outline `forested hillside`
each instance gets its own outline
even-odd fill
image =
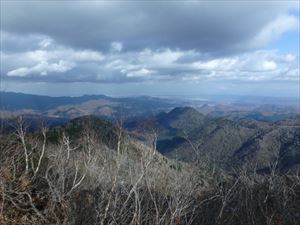
[[[119,120],[113,123],[92,116],[88,116],[75,119],[62,125],[49,128],[43,126],[31,132],[27,130],[28,122],[20,117],[11,125],[13,129],[12,133],[1,136],[0,156],[1,161],[0,174],[1,179],[0,188],[2,199],[0,207],[0,223],[13,225],[20,224],[172,224],[244,224],[299,224],[300,186],[299,172],[296,167],[292,170],[286,170],[298,164],[299,146],[297,120],[291,120],[261,127],[257,124],[251,122],[238,125],[230,121],[217,119],[212,120],[202,115],[192,108],[177,108],[170,112],[157,115],[159,129],[144,129],[138,138],[131,128],[129,132]],[[285,142],[280,145],[284,157],[279,160],[267,158],[268,165],[263,173],[251,163],[261,160],[260,155],[273,147],[265,148],[264,145],[271,143],[278,146],[274,141],[285,137]],[[182,138],[182,143],[168,144],[167,149],[174,147],[174,151],[161,151],[165,156],[158,151],[161,146],[160,129],[163,138],[175,135]],[[259,128],[263,131],[262,136],[254,138],[257,134],[252,130]],[[228,168],[229,161],[238,166],[233,170]],[[227,147],[226,143],[236,141],[236,146]],[[187,152],[192,156],[187,159],[183,157]],[[258,143],[251,143],[253,138]],[[245,156],[252,159],[246,161]]]

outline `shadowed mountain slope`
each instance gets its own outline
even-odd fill
[[[300,163],[300,144],[299,139],[300,133],[299,118],[295,117],[275,123],[258,121],[253,119],[236,121],[220,118],[205,116],[189,106],[182,108],[177,108],[167,113],[162,113],[152,118],[152,126],[156,127],[158,134],[158,150],[169,157],[187,161],[199,160],[200,158],[208,160],[217,165],[230,170],[237,167],[246,166],[251,167],[255,166],[258,171],[262,171],[274,164],[281,170],[291,169]],[[140,121],[131,122],[129,127],[131,130],[138,129],[146,126],[141,119]]]

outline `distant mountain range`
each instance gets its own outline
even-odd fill
[[[18,115],[27,115],[28,117],[41,116],[49,118],[59,118],[70,119],[87,115],[93,115],[108,118],[118,118],[122,117],[126,118],[141,115],[155,114],[162,111],[171,109],[183,103],[177,101],[146,96],[134,97],[115,98],[102,95],[87,95],[79,97],[54,97],[33,95],[29,94],[6,92],[1,92],[1,102],[0,106],[2,118],[9,118]]]
[[[19,93],[9,92],[1,92],[1,109],[4,110],[12,111],[29,109],[34,110],[43,111],[51,109],[60,106],[74,104],[80,104],[84,102],[99,99],[109,99],[109,97],[102,95],[87,95],[79,97],[53,97],[36,95]]]
[[[245,97],[245,102],[242,102],[241,97],[237,98],[231,97],[231,101],[226,98],[219,98],[225,100],[216,100],[213,96],[210,101],[209,98],[203,99],[171,98],[162,98],[146,96],[132,97],[111,97],[103,95],[87,95],[79,97],[54,97],[8,92],[0,92],[0,105],[1,119],[10,118],[14,117],[18,115],[22,115],[32,119],[42,117],[51,122],[53,120],[56,125],[59,120],[63,121],[87,115],[93,115],[108,119],[117,119],[127,120],[132,118],[153,116],[159,113],[165,113],[176,107],[190,106],[196,109],[203,114],[218,118],[226,118],[230,120],[236,121],[253,119],[261,121],[276,122],[299,114],[300,110],[298,101],[286,99],[285,105],[283,99],[278,99],[278,105],[275,98],[270,98],[270,102],[263,102],[262,98],[254,97]]]

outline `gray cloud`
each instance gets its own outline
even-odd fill
[[[138,2],[84,2],[80,1],[70,2],[47,1],[17,2],[7,2],[2,2],[2,29],[11,33],[17,33],[21,35],[39,34],[49,36],[64,45],[76,48],[92,49],[102,51],[109,51],[111,42],[121,42],[125,51],[137,51],[146,48],[154,49],[164,47],[186,49],[196,49],[202,52],[211,53],[222,55],[261,47],[273,37],[285,31],[286,27],[294,26],[295,18],[284,16],[295,3],[281,1],[275,2],[240,2],[236,1],[230,2]],[[271,23],[278,20],[287,25],[274,30]],[[5,49],[14,48],[8,40],[5,44]],[[24,43],[20,47],[31,46]]]
[[[288,11],[295,6],[293,2],[256,2],[178,2],[101,2],[91,1],[87,2],[77,1],[67,2],[49,1],[7,2],[1,3],[1,78],[8,81],[47,82],[51,83],[68,82],[123,83],[169,81],[175,82],[182,81],[195,83],[205,80],[214,81],[218,80],[235,81],[294,81],[299,79],[299,55],[284,53],[273,50],[261,50],[266,44],[275,39],[285,32],[298,29],[299,23],[297,16]]]

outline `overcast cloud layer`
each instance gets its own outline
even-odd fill
[[[89,2],[33,2],[1,2],[1,76],[3,80],[18,82],[22,81],[59,83],[64,82],[82,82],[119,83],[172,81],[179,82],[198,82],[219,80],[248,82],[261,81],[289,81],[294,82],[299,80],[299,51],[287,52],[279,48],[267,48],[269,44],[280,40],[283,35],[290,32],[298,33],[299,39],[299,7],[297,2],[230,2]]]

